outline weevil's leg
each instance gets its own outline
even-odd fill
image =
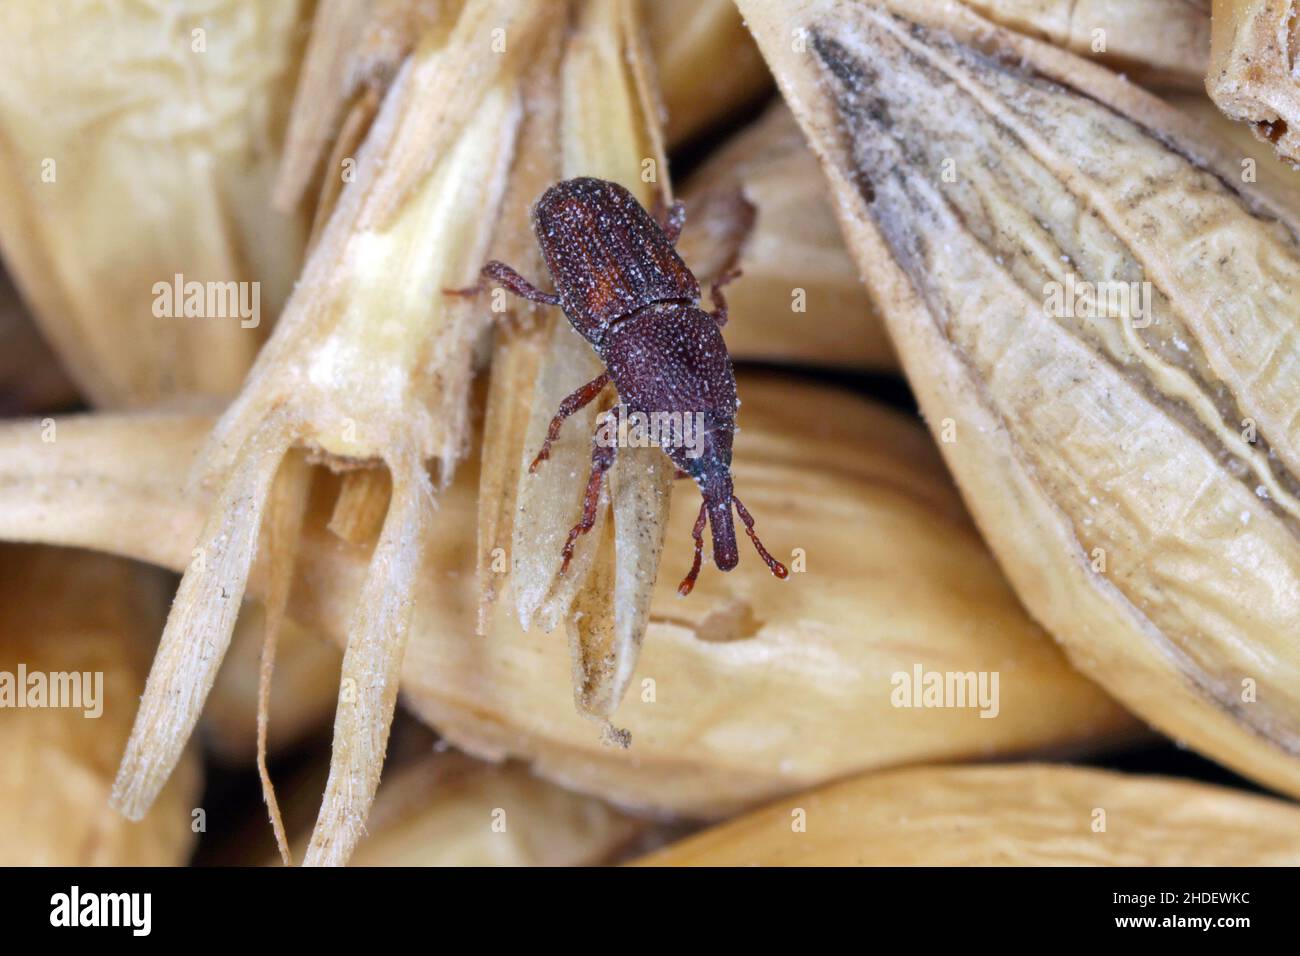
[[[545,305],[557,306],[561,303],[558,294],[543,292],[534,286],[511,267],[497,260],[491,260],[484,266],[481,273],[483,277],[494,279],[511,292],[522,298]]]
[[[686,211],[684,203],[676,199],[667,209],[661,225],[663,231],[670,244],[676,246],[686,219]]]
[[[684,202],[675,199],[671,205],[665,205],[665,192],[661,189],[656,192],[652,213],[654,219],[664,233],[670,244],[675,246],[682,230],[686,217],[686,211]]]
[[[509,291],[524,299],[546,305],[555,306],[560,304],[559,296],[539,290],[511,267],[497,260],[493,260],[485,264],[480,273],[480,281],[473,286],[461,289],[443,289],[444,293],[452,295],[471,296],[479,294],[484,290],[487,279],[493,279]]]
[[[776,578],[784,579],[788,577],[788,571],[785,566],[771,555],[765,548],[758,537],[754,529],[754,520],[742,503],[734,494],[731,499],[746,528],[747,533],[760,555]]]
[[[570,531],[562,551],[561,577],[566,574],[571,561],[578,537],[590,531],[594,525],[598,506],[601,484],[605,473],[614,463],[617,449],[615,444],[602,445],[599,438],[603,428],[598,426],[593,438],[592,466],[585,493],[581,520]]]
[[[723,287],[741,275],[741,269],[733,268],[723,274],[711,285],[710,296],[715,308],[710,314],[720,328],[724,326],[728,319],[728,307],[722,291]]]
[[[580,387],[564,399],[549,426],[546,438],[541,449],[529,467],[529,474],[534,473],[540,464],[549,458],[551,447],[558,437],[564,422],[568,417],[588,404],[600,394],[610,380],[609,372],[604,373]]]
[[[692,590],[701,568],[703,545],[703,532],[706,524],[707,510],[706,503],[702,502],[692,533],[694,541],[694,557],[692,566],[689,572],[679,585],[678,594],[683,597],[687,596]]]

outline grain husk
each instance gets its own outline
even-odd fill
[[[660,82],[664,117],[664,134],[670,145],[678,146],[760,101],[772,88],[771,76],[731,0],[643,0],[647,37]]]
[[[276,212],[269,204],[300,47],[299,27],[305,5],[297,0],[189,0],[165,5],[78,0],[70,4],[8,3],[0,11],[0,58],[8,67],[0,98],[0,253],[47,339],[86,400],[108,407],[141,407],[161,402],[222,402],[234,394],[286,299],[297,273],[305,235],[305,219]],[[178,275],[187,283],[246,283],[244,304],[258,303],[255,315],[183,315],[181,302],[166,308],[156,285],[173,286]]]
[[[1290,206],[1240,179],[1239,157],[1197,137],[1187,118],[1102,68],[943,4],[741,1],[742,9],[829,177],[843,226],[933,432],[954,438],[939,444],[975,519],[1026,607],[1065,647],[1074,665],[1171,738],[1271,787],[1300,794],[1300,657],[1294,639],[1300,619],[1300,436],[1294,411],[1300,236]],[[1150,307],[1141,323],[1133,302],[1079,312],[1056,309],[1048,296],[1077,272],[1078,281],[1149,284]],[[795,22],[808,31],[807,54],[790,51],[784,39]]]
[[[1257,191],[1285,208],[1289,221],[1300,222],[1300,172],[1290,164],[1280,160],[1270,144],[1256,136],[1247,125],[1233,121],[1223,114],[1203,91],[1161,94],[1167,101],[1196,124],[1198,135],[1206,141],[1221,141],[1229,161],[1236,161],[1238,186],[1246,193]]]
[[[839,229],[824,178],[793,117],[782,103],[775,103],[759,119],[727,142],[683,185],[682,196],[688,215],[677,249],[705,287],[734,268],[741,274],[724,286],[731,317],[723,333],[733,360],[890,371],[899,367],[881,320],[873,309]]]
[[[349,863],[353,866],[590,866],[604,863],[650,829],[650,822],[624,814],[597,799],[568,791],[542,780],[517,763],[494,765],[472,760],[452,751],[431,754],[399,770],[381,786],[365,835]]]
[[[1211,20],[1210,0],[961,0],[966,5],[993,22],[1098,61],[1147,85],[1185,89],[1201,89],[1210,51]]]
[[[283,754],[327,732],[335,707],[341,660],[339,649],[334,643],[287,620],[280,630],[276,654],[275,679],[271,686],[268,749],[273,756]],[[226,658],[215,680],[203,717],[203,738],[210,752],[220,761],[234,767],[250,764],[256,759],[258,698],[266,612],[259,602],[249,602],[241,611]]]
[[[36,674],[52,693],[57,679],[80,692],[61,707],[35,706],[36,697],[23,697],[28,706],[18,707],[12,692],[0,693],[0,752],[0,866],[160,866],[185,864],[195,841],[193,811],[199,808],[202,775],[196,751],[188,749],[151,812],[138,823],[128,822],[107,805],[114,772],[146,674],[153,643],[165,612],[169,575],[124,559],[70,549],[7,545],[0,547],[0,673],[15,681],[22,666],[30,682]]]

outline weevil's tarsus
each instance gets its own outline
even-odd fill
[[[540,464],[549,458],[552,445],[557,440],[565,420],[570,416],[584,407],[597,397],[610,382],[609,372],[605,372],[574,391],[564,399],[551,422],[545,439],[541,448],[529,467],[529,473],[535,473]]]
[[[703,539],[703,533],[707,517],[707,508],[706,503],[702,501],[692,532],[694,543],[694,556],[691,568],[678,587],[678,596],[687,597],[693,589],[702,565]]]
[[[565,575],[571,562],[578,538],[591,530],[595,523],[599,503],[601,486],[605,473],[613,466],[616,455],[616,445],[603,443],[600,438],[603,428],[603,419],[592,438],[592,466],[585,492],[581,520],[570,530],[562,551],[561,576]]]
[[[728,319],[728,308],[725,297],[722,291],[723,287],[742,275],[740,268],[731,268],[715,280],[710,287],[710,297],[714,306],[713,311],[709,313],[713,318],[719,328],[724,327]]]
[[[774,575],[780,579],[786,579],[789,573],[786,567],[766,550],[754,529],[754,520],[737,496],[733,494],[731,498],[740,517],[746,528],[747,533],[759,554]]]

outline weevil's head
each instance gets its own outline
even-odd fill
[[[702,493],[708,518],[713,548],[713,558],[716,565],[721,571],[729,571],[737,565],[739,559],[732,511],[733,487],[728,455],[728,462],[716,457],[701,457],[693,475]]]
[[[755,531],[753,518],[734,493],[730,465],[730,430],[727,430],[726,456],[711,455],[702,456],[691,472],[701,490],[712,538],[715,565],[722,571],[731,571],[738,563],[737,545],[732,513],[733,506],[745,526],[746,531],[760,556],[775,576],[784,579],[788,577],[788,569],[765,548]],[[693,577],[682,584],[686,590],[680,593],[688,593]]]

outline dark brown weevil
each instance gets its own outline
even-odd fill
[[[476,293],[489,278],[526,300],[561,307],[575,329],[590,343],[607,370],[563,400],[529,472],[545,461],[565,419],[595,399],[611,381],[630,412],[700,415],[704,432],[697,448],[689,450],[678,441],[658,442],[683,477],[693,477],[704,497],[693,531],[695,561],[677,590],[683,596],[691,592],[700,569],[706,516],[711,531],[715,564],[727,572],[739,562],[731,510],[733,504],[758,552],[776,577],[787,578],[788,570],[765,549],[755,532],[753,519],[734,492],[730,468],[738,398],[732,363],[719,329],[727,321],[727,308],[720,286],[735,275],[724,276],[710,291],[715,310],[708,314],[697,307],[701,288],[674,248],[684,221],[684,206],[674,201],[658,223],[622,185],[593,178],[575,178],[549,187],[533,208],[534,229],[557,292],[540,291],[506,264],[493,260],[483,267],[480,285],[460,292]],[[562,574],[566,572],[578,537],[593,527],[602,479],[615,460],[615,443],[600,441],[601,430],[593,439],[592,465],[580,522],[571,530],[563,550]]]

